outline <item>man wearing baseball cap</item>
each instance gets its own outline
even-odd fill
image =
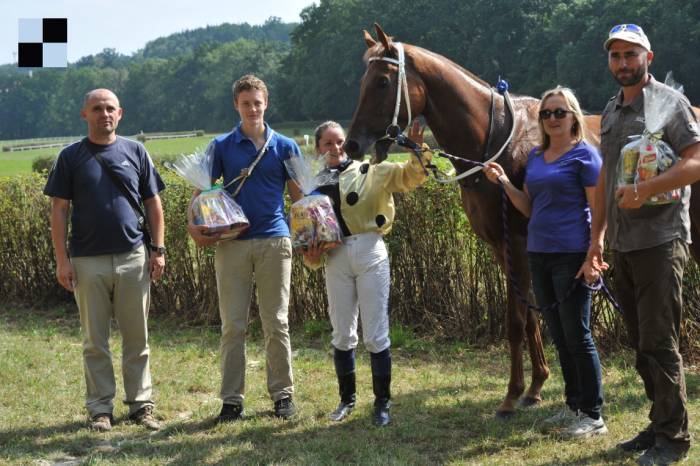
[[[616,293],[623,310],[630,341],[636,352],[636,368],[644,383],[646,395],[651,401],[650,424],[634,438],[618,445],[623,451],[644,452],[637,460],[639,465],[668,464],[685,458],[690,445],[683,361],[678,349],[682,306],[682,286],[683,270],[687,262],[690,239],[689,202],[691,184],[700,179],[700,134],[695,116],[688,101],[682,94],[655,80],[648,70],[654,57],[649,39],[639,25],[621,24],[612,28],[603,46],[607,52],[609,70],[622,88],[608,103],[601,117],[601,150],[604,162],[596,188],[595,206],[602,206],[593,211],[591,244],[584,267],[592,267],[601,271],[607,267],[602,258],[604,234],[614,255]],[[622,147],[630,141],[629,136],[642,134],[645,128],[644,111],[644,88],[650,91],[665,93],[675,111],[663,130],[663,138],[680,157],[674,166],[653,178],[630,185],[618,186],[618,163]],[[674,189],[681,189],[681,202],[658,205],[643,205],[650,197]]]

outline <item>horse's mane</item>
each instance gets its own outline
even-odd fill
[[[477,83],[489,89],[492,87],[489,83],[467,69],[443,55],[415,45],[403,43],[412,50],[429,57],[436,61],[452,67]],[[363,60],[366,66],[369,59],[373,57],[380,57],[387,56],[397,59],[396,52],[392,49],[387,53],[385,48],[381,42],[377,42],[375,45],[367,49],[363,56]],[[510,94],[514,101],[523,101],[528,100],[539,101],[536,97],[514,94]]]
[[[412,44],[403,44],[425,55],[429,56],[439,62],[445,62],[475,81],[484,86],[490,87],[489,83],[488,83],[470,71],[446,57],[442,55]],[[381,57],[386,55],[392,58],[397,58],[394,50],[390,50],[388,53],[383,45],[379,41],[372,47],[367,49],[363,57],[363,61],[367,64],[369,59],[373,57]]]

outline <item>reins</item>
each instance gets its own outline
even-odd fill
[[[488,153],[493,133],[495,109],[495,95],[494,90],[490,88],[491,96],[491,107],[489,115],[489,126],[487,139],[484,148],[484,153],[481,158],[482,162],[475,161],[459,157],[437,150],[433,151],[436,156],[444,158],[456,163],[470,163],[475,166],[462,173],[451,177],[433,165],[428,166],[432,171],[435,178],[439,183],[445,184],[458,181],[483,170],[484,165],[499,158],[512,140],[515,130],[515,116],[511,98],[508,92],[508,83],[499,77],[496,89],[504,99],[506,107],[511,116],[512,124],[508,137],[499,150],[489,158]],[[411,110],[409,89],[407,81],[405,53],[403,44],[399,42],[393,42],[397,52],[397,59],[383,56],[379,57],[369,57],[368,65],[376,61],[383,61],[396,65],[398,69],[396,99],[394,112],[391,123],[387,128],[384,136],[379,141],[387,139],[405,147],[408,139],[403,134],[403,129],[397,124],[401,105],[401,97],[403,92],[408,116],[407,125],[411,122]],[[414,152],[420,160],[420,151],[416,152],[414,148]]]
[[[512,123],[508,137],[498,151],[487,159],[493,133],[495,109],[495,92],[491,89],[491,104],[490,108],[488,133],[481,162],[452,155],[436,149],[430,149],[435,156],[446,158],[454,163],[465,163],[475,165],[459,175],[449,177],[437,168],[434,164],[424,165],[422,158],[423,148],[408,138],[398,124],[402,91],[405,98],[408,117],[407,126],[411,121],[411,113],[410,98],[405,67],[405,55],[403,44],[399,42],[395,42],[398,60],[388,57],[372,57],[368,59],[368,64],[377,61],[384,61],[397,65],[398,69],[396,102],[391,124],[387,127],[385,135],[378,140],[387,139],[403,147],[410,149],[419,160],[426,174],[426,167],[431,169],[437,182],[444,184],[456,182],[483,170],[485,165],[498,159],[511,142],[515,132],[516,121],[512,102],[508,89],[508,83],[499,77],[496,88],[498,92],[504,99],[506,109],[510,114]],[[499,182],[502,200],[502,223],[506,248],[505,255],[510,283],[519,301],[530,309],[537,311],[544,312],[555,309],[571,296],[579,285],[594,291],[602,290],[618,312],[622,313],[622,309],[613,297],[601,275],[596,283],[588,285],[583,279],[575,279],[563,298],[546,306],[538,306],[531,303],[519,288],[514,270],[508,219],[508,198],[503,184]]]
[[[523,293],[518,284],[513,265],[513,259],[508,217],[508,197],[503,183],[499,180],[499,185],[501,194],[502,226],[504,234],[506,267],[510,283],[516,295],[517,299],[529,309],[541,312],[545,312],[555,309],[570,297],[579,285],[594,291],[602,290],[615,309],[622,314],[622,309],[613,296],[601,275],[596,282],[592,284],[588,284],[582,279],[574,279],[563,298],[546,306],[538,306],[531,303]],[[396,139],[396,143],[413,151],[420,159],[421,147],[401,133]],[[474,164],[478,166],[483,167],[485,163],[468,160],[463,161]],[[437,150],[432,151],[437,154],[442,154],[452,157]]]
[[[564,296],[560,299],[546,306],[539,306],[532,304],[522,292],[517,283],[517,278],[514,271],[508,217],[508,198],[503,183],[499,179],[499,184],[501,193],[502,225],[504,234],[506,267],[507,267],[511,285],[519,301],[530,309],[535,311],[544,312],[553,310],[560,306],[563,302],[570,298],[579,285],[594,291],[602,290],[615,309],[622,314],[623,311],[604,282],[602,274],[594,284],[587,284],[584,279],[578,278],[574,278],[571,285]]]

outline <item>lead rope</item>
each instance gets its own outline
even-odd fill
[[[482,170],[485,165],[499,158],[512,140],[515,130],[515,116],[511,98],[508,89],[509,86],[507,82],[499,77],[497,86],[498,93],[502,95],[504,99],[505,105],[511,116],[512,123],[510,132],[506,140],[499,150],[485,162],[480,162],[455,156],[439,150],[432,150],[433,154],[439,157],[446,158],[454,163],[467,163],[475,166],[458,175],[450,177],[445,173],[441,171],[434,165],[427,165],[432,171],[436,181],[442,184],[446,184],[455,182],[472,175]],[[412,149],[424,165],[420,156],[420,151],[416,151],[416,146],[404,135],[396,124],[398,114],[398,110],[395,110],[391,125],[387,128],[387,133],[379,140],[389,139],[404,147]],[[492,109],[489,122],[489,135],[486,142],[485,155],[487,154],[491,138],[492,124],[494,110],[492,97]],[[384,57],[373,57],[368,60],[371,61],[379,60],[394,63],[398,63],[396,60]],[[396,109],[399,108],[400,100],[400,93],[397,91],[397,104]],[[400,56],[403,56],[403,48],[399,46]],[[401,71],[404,67],[399,65],[399,74],[401,77]],[[405,89],[407,94],[408,88],[406,83]],[[408,107],[410,118],[410,103]],[[427,173],[425,165],[423,168]],[[405,70],[404,72],[404,82],[405,80]]]
[[[579,284],[595,292],[602,289],[605,295],[617,311],[621,314],[624,314],[621,308],[606,285],[601,275],[596,283],[589,285],[582,279],[574,279],[571,285],[562,299],[556,301],[546,306],[538,306],[529,302],[522,292],[517,283],[513,265],[511,243],[509,231],[508,212],[508,198],[503,183],[499,181],[499,185],[501,189],[502,222],[506,251],[505,257],[511,285],[519,301],[530,309],[541,312],[550,311],[555,309],[565,301],[569,299]]]
[[[583,286],[593,291],[602,290],[615,309],[622,314],[623,311],[612,295],[601,276],[596,283],[590,285],[579,279],[574,279],[572,284],[563,298],[547,306],[537,306],[531,303],[523,294],[517,283],[513,265],[510,236],[508,226],[508,198],[503,184],[499,182],[502,198],[502,223],[506,248],[506,265],[512,288],[515,292],[518,300],[532,310],[543,312],[556,308],[572,295],[579,283]],[[403,134],[397,124],[398,113],[400,108],[401,88],[405,84],[406,98],[410,124],[410,101],[408,97],[408,87],[406,82],[403,47],[401,43],[396,43],[399,60],[386,57],[371,57],[368,62],[379,60],[397,64],[399,68],[399,73],[397,87],[397,101],[391,125],[382,139],[392,139],[399,145],[411,149],[419,160],[425,172],[427,172],[421,156],[424,148],[419,146]],[[515,116],[510,96],[508,92],[509,84],[499,77],[497,88],[498,92],[503,96],[512,120],[511,130],[507,139],[498,152],[484,162],[479,162],[468,159],[460,158],[435,149],[429,149],[436,155],[454,162],[467,163],[475,166],[457,176],[439,179],[437,174],[441,173],[435,165],[427,165],[432,170],[437,182],[444,184],[455,182],[482,170],[486,164],[496,160],[500,156],[511,141],[515,131]],[[390,129],[396,130],[395,134],[391,133]]]

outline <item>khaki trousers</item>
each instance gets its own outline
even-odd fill
[[[116,318],[122,338],[122,371],[125,394],[125,399],[130,415],[147,405],[151,405],[152,385],[149,364],[149,354],[147,320],[150,298],[150,281],[146,248],[142,246],[132,251],[119,254],[71,258],[76,273],[75,299],[79,309],[83,338],[83,355],[86,386],[86,407],[91,417],[103,413],[112,413],[116,387],[109,342],[111,318]]]
[[[688,245],[679,238],[658,246],[641,250],[615,253],[615,275],[616,293],[623,310],[626,325],[631,343],[636,352],[636,368],[642,379],[647,397],[652,402],[649,418],[658,442],[672,442],[686,446],[690,441],[688,426],[687,397],[683,363],[679,350],[679,338],[682,319],[682,292],[683,272],[688,260]]]
[[[218,244],[216,250],[215,264],[220,315],[222,323],[221,350],[221,367],[222,375],[221,398],[225,404],[242,404],[244,397],[246,361],[245,343],[254,276],[258,294],[258,301],[266,352],[267,388],[273,402],[293,394],[293,382],[291,362],[291,349],[288,327],[288,308],[292,259],[291,242],[288,236],[225,241]]]

